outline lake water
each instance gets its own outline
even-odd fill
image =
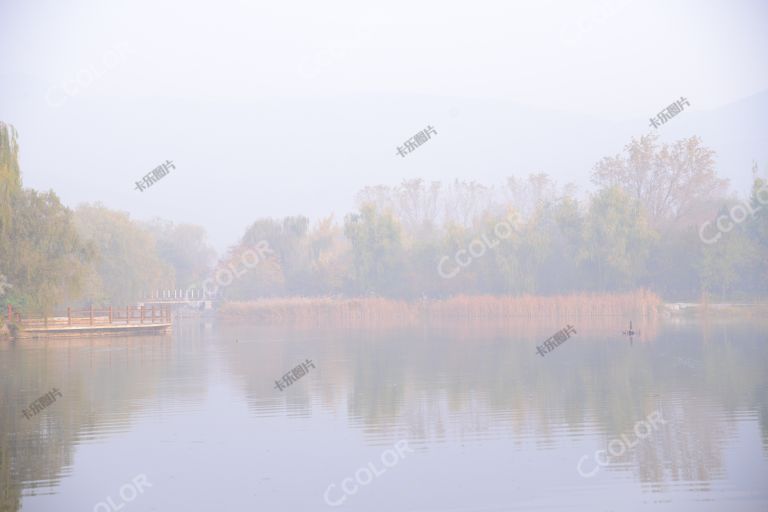
[[[567,322],[481,327],[466,324],[373,329],[231,324],[185,320],[167,337],[156,337],[0,342],[0,510],[5,511],[150,511],[285,510],[290,512],[336,510],[371,511],[521,511],[540,510],[629,511],[768,511],[768,349],[764,323],[667,323],[642,327],[639,338],[621,336],[622,322],[583,327],[573,321],[577,333],[543,357],[535,349]],[[28,420],[22,412],[55,387],[62,395]],[[281,389],[274,382],[304,362],[309,372]]]

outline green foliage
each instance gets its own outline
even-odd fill
[[[22,183],[19,162],[19,149],[15,128],[0,121],[0,298],[22,309],[28,314],[49,313],[55,305],[80,292],[93,254],[77,235],[73,226],[71,213],[53,192],[41,193],[20,188]]]
[[[160,258],[155,237],[148,229],[131,220],[127,213],[110,210],[99,204],[79,206],[75,212],[75,225],[82,238],[89,241],[96,251],[97,261],[90,274],[85,296],[90,300],[98,303],[127,304],[149,290],[175,288],[175,272],[173,267]]]
[[[723,299],[736,288],[749,288],[749,281],[755,277],[752,271],[758,254],[754,245],[741,226],[736,226],[732,231],[725,233],[719,241],[703,248],[701,259],[696,264],[700,277],[702,291],[718,293]]]
[[[272,219],[262,219],[253,223],[245,233],[240,249],[249,249],[258,251],[258,245],[266,243],[270,251],[261,255],[259,265],[253,269],[249,269],[245,276],[227,290],[230,296],[246,299],[261,296],[269,296],[301,293],[309,285],[312,256],[312,248],[308,239],[309,219],[303,216],[287,217],[280,221]],[[226,260],[237,264],[237,258],[230,257]],[[237,254],[236,250],[231,253]]]
[[[7,240],[7,234],[10,226],[12,211],[12,200],[21,191],[21,178],[18,160],[18,153],[17,134],[14,128],[0,121],[0,251]]]
[[[175,279],[174,288],[185,288],[204,279],[208,274],[215,258],[215,251],[207,244],[205,230],[199,226],[187,224],[175,224],[171,222],[157,219],[147,225],[148,230],[152,233],[156,241],[156,249],[158,257],[165,263],[173,268],[175,272]]]
[[[9,233],[10,244],[2,256],[3,269],[13,287],[9,294],[11,302],[31,313],[50,313],[55,305],[77,295],[82,291],[89,266],[93,258],[93,251],[88,245],[83,243],[74,228],[71,212],[62,205],[53,192],[42,194],[29,190],[24,190],[13,199],[13,219]]]
[[[349,214],[345,220],[344,233],[352,245],[353,269],[353,289],[358,293],[370,293],[392,295],[396,296],[403,292],[400,278],[404,261],[403,256],[401,229],[398,223],[390,213],[378,212],[373,204],[364,204],[359,214]]]
[[[6,276],[1,273],[0,274],[0,299],[2,299],[6,294],[11,287],[10,283],[7,280]]]
[[[768,179],[756,177],[754,181],[750,199],[750,206],[752,211],[754,211],[754,218],[749,221],[747,232],[754,245],[755,254],[754,258],[755,268],[753,274],[753,284],[761,291],[768,289]]]
[[[142,293],[159,288],[175,288],[207,275],[213,252],[206,244],[204,230],[196,226],[157,222],[146,226],[130,220],[127,214],[111,211],[100,205],[83,205],[74,214],[64,207],[53,192],[43,193],[22,189],[17,136],[13,127],[0,122],[0,298],[24,310],[28,314],[51,313],[55,306],[82,299],[88,302],[126,304],[136,300]],[[176,274],[182,283],[176,283]]]
[[[269,295],[377,294],[408,298],[465,294],[553,294],[586,291],[616,292],[644,286],[678,300],[697,299],[702,291],[760,296],[768,287],[767,207],[711,247],[700,240],[698,226],[724,200],[716,193],[722,181],[705,169],[699,183],[689,171],[678,176],[689,181],[687,190],[697,191],[697,201],[682,200],[658,203],[654,211],[643,201],[656,196],[651,183],[643,183],[639,196],[618,185],[602,188],[583,204],[576,199],[571,185],[561,189],[547,176],[539,173],[525,180],[509,179],[501,195],[494,188],[472,183],[455,182],[449,188],[433,182],[428,188],[421,180],[411,180],[395,187],[378,186],[365,188],[358,196],[362,201],[358,212],[346,216],[342,235],[329,218],[319,228],[288,218],[281,221],[266,219],[255,222],[244,236],[244,243],[268,239],[277,252],[274,266],[282,278],[270,282],[266,269],[241,279],[249,284],[247,298]],[[665,148],[650,162],[663,162],[672,155],[685,161],[707,164],[711,152],[692,139]],[[652,210],[666,220],[655,229],[647,215]],[[698,218],[690,207],[695,203],[701,206]],[[498,226],[505,225],[505,236],[498,236]],[[668,178],[670,169],[654,171]],[[761,182],[755,184],[754,201]]]
[[[768,179],[756,177],[754,181],[749,201],[751,209],[754,213],[754,219],[750,224],[749,233],[755,242],[764,248],[768,248]]]
[[[648,264],[648,278],[644,284],[671,300],[681,301],[696,297],[701,288],[701,276],[697,267],[701,263],[705,246],[699,238],[698,227],[694,226],[680,229],[670,236],[660,236],[654,243],[649,255]]]
[[[595,288],[600,291],[611,289],[627,289],[638,285],[645,272],[645,266],[651,245],[657,235],[650,229],[638,204],[618,187],[612,187],[599,192],[591,203],[585,225],[582,259],[588,269],[588,273]]]
[[[728,201],[723,194],[726,183],[714,172],[714,153],[696,137],[659,145],[655,134],[631,140],[621,155],[605,158],[594,167],[593,180],[599,187],[589,200],[577,201],[573,185],[560,186],[544,173],[508,178],[501,189],[472,182],[455,181],[446,185],[416,179],[403,181],[400,185],[367,187],[358,194],[359,210],[346,216],[341,227],[329,217],[312,226],[307,216],[255,220],[211,272],[212,252],[200,227],[157,220],[144,225],[101,205],[83,205],[72,214],[52,192],[44,194],[22,189],[16,131],[0,122],[0,298],[29,309],[47,313],[55,306],[73,300],[119,305],[131,303],[148,290],[189,287],[226,270],[236,277],[219,291],[224,298],[245,300],[271,296],[345,294],[409,298],[463,294],[552,294],[585,291],[619,291],[642,286],[679,300],[697,297],[703,291],[725,295],[764,295],[768,282],[768,182],[755,174],[750,214],[710,245],[700,240],[698,227]],[[253,253],[244,258],[248,250],[258,252],[258,264],[252,267]],[[504,225],[505,236],[499,236],[498,226]]]

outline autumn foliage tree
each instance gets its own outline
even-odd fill
[[[595,165],[591,181],[601,188],[618,187],[642,206],[651,225],[656,229],[665,229],[671,226],[679,226],[697,204],[722,198],[727,188],[727,181],[718,177],[715,172],[714,151],[704,146],[697,136],[677,141],[671,145],[658,143],[658,134],[649,134],[631,140],[624,148],[624,153],[604,158]]]

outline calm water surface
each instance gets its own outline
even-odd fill
[[[570,510],[768,511],[768,351],[764,323],[664,323],[647,329],[631,342],[620,334],[622,326],[576,326],[577,334],[542,358],[534,348],[566,324],[484,327],[462,325],[377,329],[261,326],[187,321],[177,324],[173,336],[0,342],[0,509],[4,511],[214,511],[218,510],[355,511],[445,511]],[[274,382],[309,358],[316,367],[281,392]],[[27,420],[21,412],[54,387],[63,395],[37,415]],[[146,475],[140,489],[130,482],[138,475]],[[654,412],[666,423],[645,423]]]

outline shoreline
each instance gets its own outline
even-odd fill
[[[763,302],[743,303],[718,303],[700,302],[696,303],[684,302],[671,302],[663,304],[663,316],[679,318],[706,316],[721,317],[727,316],[744,317],[751,317],[755,316],[768,317],[768,303]]]
[[[398,300],[375,297],[340,298],[336,297],[302,297],[262,299],[251,301],[232,301],[222,304],[217,315],[224,320],[247,319],[264,321],[270,323],[288,323],[310,321],[314,323],[408,323],[429,320],[463,320],[467,321],[548,318],[578,319],[583,318],[615,318],[656,319],[663,314],[663,303],[658,296],[645,290],[619,294],[581,294],[550,296],[458,296],[442,299]]]

